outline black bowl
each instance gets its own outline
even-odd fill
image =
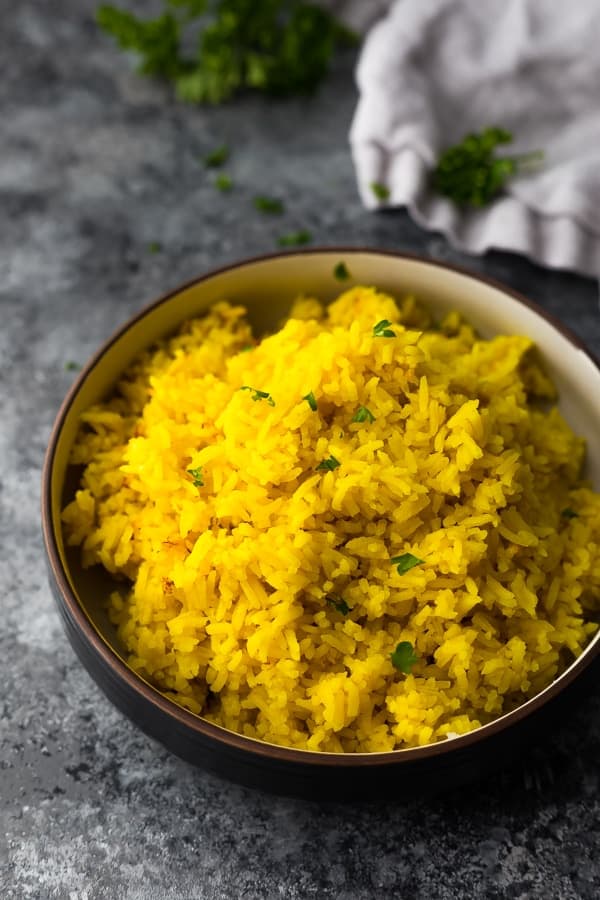
[[[104,602],[112,582],[97,569],[83,571],[78,556],[64,546],[59,512],[73,495],[79,474],[67,464],[82,411],[110,393],[119,376],[141,350],[172,331],[186,318],[204,313],[212,303],[225,298],[246,304],[257,332],[271,328],[281,319],[298,293],[330,298],[340,291],[332,273],[337,262],[345,260],[355,283],[373,284],[396,295],[412,291],[437,310],[459,307],[483,334],[524,333],[534,336],[560,392],[562,410],[572,427],[589,441],[588,473],[597,489],[600,485],[600,367],[577,338],[528,301],[504,287],[463,270],[407,255],[345,248],[302,251],[250,260],[214,271],[156,301],[123,326],[92,358],[74,383],[58,414],[45,458],[42,492],[42,521],[50,582],[69,639],[82,663],[112,702],[143,730],[183,759],[237,782],[275,792],[321,799],[354,799],[396,796],[402,798],[448,789],[476,779],[513,759],[531,739],[568,712],[573,700],[599,674],[600,639],[594,638],[580,657],[543,692],[508,714],[463,736],[426,746],[390,752],[339,754],[290,749],[248,738],[213,724],[170,701],[126,664],[126,654],[104,612]]]

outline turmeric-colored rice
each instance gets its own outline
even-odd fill
[[[469,731],[496,718],[546,687],[583,649],[593,633],[600,595],[600,496],[580,480],[585,447],[552,404],[556,394],[527,336],[498,336],[485,341],[455,312],[437,324],[412,297],[399,302],[371,288],[356,286],[325,309],[316,299],[300,299],[281,329],[257,342],[241,308],[223,302],[141,357],[120,382],[114,398],[87,411],[70,462],[84,466],[81,487],[62,515],[69,545],[81,545],[84,566],[100,564],[119,579],[108,609],[132,667],[177,703],[226,728],[275,744],[320,751],[376,752],[427,744]]]

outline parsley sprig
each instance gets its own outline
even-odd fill
[[[194,487],[203,487],[204,485],[202,470],[203,466],[200,466],[196,468],[191,468],[186,471],[192,476],[193,480]]]
[[[305,245],[312,241],[312,233],[306,229],[300,229],[300,230],[281,235],[278,239],[278,245],[282,247],[301,245]]]
[[[247,385],[240,387],[240,391],[252,391],[252,400],[257,401],[266,400],[269,405],[273,407],[275,406],[275,401],[270,393],[265,391],[259,390]]]
[[[372,424],[376,421],[376,418],[368,408],[362,405],[358,407],[351,421],[355,423],[361,423],[368,422]]]
[[[370,186],[372,192],[376,198],[381,201],[385,201],[389,199],[390,195],[390,191],[388,187],[378,182],[374,182],[370,184]]]
[[[204,165],[208,168],[218,168],[224,164],[228,159],[230,154],[229,147],[224,144],[217,147],[212,151],[207,154],[204,158]]]
[[[340,595],[333,593],[326,595],[326,602],[340,613],[343,615],[347,615],[351,611],[351,607],[347,603]]]
[[[311,93],[327,73],[332,55],[340,47],[357,43],[356,36],[315,3],[296,0],[163,0],[163,12],[154,19],[143,19],[112,5],[101,5],[97,13],[97,20],[101,28],[110,34],[123,50],[134,51],[140,58],[140,73],[163,78],[173,83],[178,97],[191,102],[218,104],[245,90],[251,89],[278,96]],[[191,44],[198,49],[190,55],[183,49]]]
[[[314,394],[311,390],[308,394],[304,395],[302,399],[306,401],[312,411],[317,411],[317,402]]]
[[[572,519],[578,517],[578,513],[571,508],[567,507],[561,511],[561,516],[566,519]]]
[[[391,558],[390,562],[394,565],[396,565],[398,574],[403,575],[405,574],[413,568],[423,563],[425,561],[410,553],[405,553]]]
[[[527,166],[538,163],[543,157],[543,152],[539,151],[516,156],[494,156],[497,146],[512,142],[513,136],[511,132],[499,127],[487,127],[480,132],[466,135],[461,142],[449,148],[442,153],[432,176],[433,185],[438,192],[449,198],[460,207],[483,207],[490,203],[500,192],[509,178]]]
[[[332,471],[340,467],[341,463],[331,454],[328,458],[323,460],[317,465],[316,470]]]
[[[334,277],[339,281],[344,281],[348,280],[351,276],[350,272],[345,262],[341,261],[335,265],[333,272]]]
[[[396,648],[390,655],[391,660],[394,667],[405,674],[411,674],[412,666],[418,661],[419,657],[415,655],[413,646],[409,641],[404,641],[397,644]]]
[[[233,182],[232,177],[225,173],[219,173],[215,179],[215,186],[219,191],[223,193],[227,193],[231,191],[233,187]]]
[[[281,215],[285,210],[283,202],[279,199],[272,197],[262,195],[254,196],[253,204],[257,210],[267,215]]]
[[[373,328],[373,336],[378,337],[385,337],[387,338],[396,336],[396,334],[390,327],[392,323],[388,320],[385,319],[378,322]]]

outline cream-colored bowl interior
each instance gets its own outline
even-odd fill
[[[118,378],[138,353],[161,337],[173,332],[183,320],[204,313],[213,303],[225,299],[246,305],[257,334],[276,328],[298,294],[313,295],[328,301],[352,284],[373,285],[398,297],[412,292],[438,314],[451,308],[461,311],[486,338],[499,333],[528,335],[535,339],[558,390],[560,410],[574,431],[586,439],[588,447],[586,474],[600,491],[600,371],[587,355],[543,317],[501,289],[463,273],[426,261],[376,252],[327,250],[272,257],[242,264],[204,278],[165,299],[123,329],[84,372],[64,418],[58,437],[51,476],[51,495],[53,524],[62,561],[71,585],[95,627],[118,653],[113,636],[102,612],[102,596],[110,587],[110,581],[80,570],[75,553],[64,551],[59,512],[76,487],[68,466],[69,453],[76,434],[80,412],[110,394]],[[332,276],[335,265],[343,258],[351,274],[351,281],[341,284]]]

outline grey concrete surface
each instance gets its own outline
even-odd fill
[[[521,289],[575,329],[599,353],[600,325],[596,283],[565,273],[545,271],[515,257],[494,252],[480,259],[462,257],[438,236],[424,233],[403,213],[367,214],[358,201],[346,137],[355,99],[351,57],[341,62],[315,99],[274,104],[251,98],[214,110],[174,104],[168,90],[135,76],[129,59],[115,50],[93,25],[93,0],[25,0],[19,4],[0,1],[0,556],[0,896],[8,900],[214,900],[422,898],[594,898],[600,896],[600,688],[587,698],[581,708],[515,765],[487,781],[433,800],[342,806],[271,797],[228,784],[178,761],[141,733],[110,706],[77,661],[63,633],[46,582],[39,522],[39,471],[53,418],[73,376],[64,363],[83,362],[117,325],[158,294],[216,264],[273,249],[280,232],[302,227],[312,230],[316,243],[397,248],[469,265]],[[221,141],[233,147],[228,171],[236,182],[231,194],[219,195],[198,159]],[[260,216],[250,202],[256,192],[280,195],[288,209],[282,218]],[[149,253],[150,242],[160,242],[161,252]]]

